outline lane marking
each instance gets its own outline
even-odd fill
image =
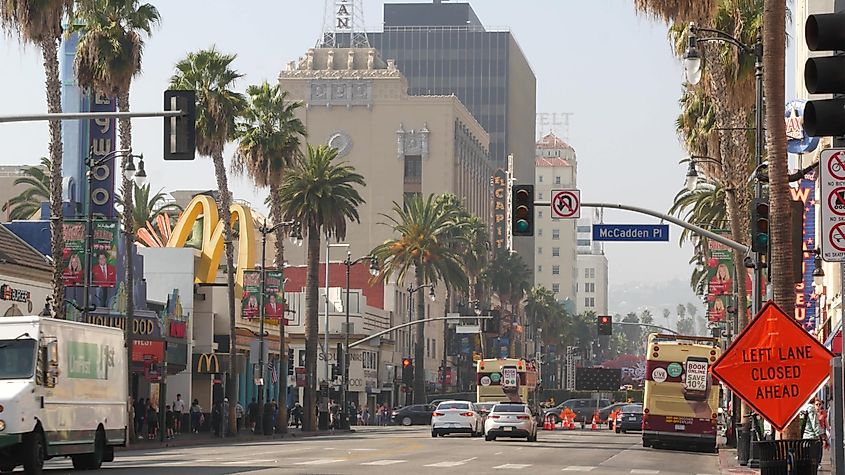
[[[294,465],[322,465],[335,463],[342,462],[346,461],[346,459],[316,459],[314,460],[308,461],[295,463]]]
[[[262,459],[258,460],[245,460],[235,461],[223,462],[223,465],[238,465],[255,464],[273,462],[277,461],[274,459]]]
[[[570,471],[583,472],[587,472],[591,471],[597,467],[593,466],[569,466],[564,468],[563,467],[562,471]]]
[[[505,465],[501,465],[493,467],[493,469],[523,469],[532,465],[530,464],[503,464]]]
[[[395,464],[402,463],[406,462],[406,460],[378,460],[376,461],[362,463],[359,465],[381,466],[383,466]]]
[[[473,458],[466,459],[459,461],[446,461],[433,464],[424,465],[427,467],[437,467],[446,468],[459,466],[464,464],[470,461],[477,459],[479,457],[471,457]]]
[[[504,452],[497,452],[493,455],[500,455]]]
[[[629,473],[636,474],[658,474],[659,470],[639,469],[632,469]]]

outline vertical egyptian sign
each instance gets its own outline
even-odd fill
[[[91,285],[95,287],[115,287],[117,279],[116,271],[117,251],[118,225],[116,221],[102,221],[93,221],[92,259],[91,280]]]
[[[245,270],[243,274],[242,313],[242,318],[249,319],[258,318],[259,314],[260,282],[260,271],[254,270]]]
[[[337,31],[350,31],[352,26],[351,22],[353,5],[350,0],[335,0],[336,24]]]
[[[92,170],[93,175],[92,186],[90,192],[90,196],[94,214],[110,218],[115,218],[114,202],[115,184],[115,158],[110,158]],[[90,152],[94,160],[99,160],[116,150],[115,118],[97,118],[90,119],[89,128]],[[91,112],[116,112],[116,105],[114,99],[98,92],[93,94],[90,107]]]
[[[501,169],[497,169],[492,177],[493,187],[493,240],[495,249],[507,249],[507,187],[508,183],[506,170]]]
[[[85,225],[84,221],[78,220],[64,220],[63,225],[64,246],[62,256],[62,274],[65,287],[78,287],[84,285],[84,273],[85,231]]]
[[[802,282],[795,286],[795,303],[794,318],[803,328],[812,333],[816,328],[816,320],[817,302],[814,291],[813,274],[815,269],[814,262],[814,250],[817,245],[815,237],[815,172],[811,172],[799,181],[798,189],[790,189],[792,200],[803,203],[803,248],[802,271]]]

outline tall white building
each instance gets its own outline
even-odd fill
[[[608,261],[604,253],[603,246],[600,242],[592,241],[592,223],[600,220],[597,213],[592,219],[588,218],[579,219],[577,223],[577,263],[576,308],[577,313],[593,312],[598,315],[608,315]]]
[[[535,240],[535,285],[543,286],[555,293],[556,300],[575,302],[578,273],[576,262],[576,224],[574,219],[553,219],[548,208],[537,208],[536,213]],[[535,158],[536,165],[535,180],[536,199],[542,201],[551,200],[552,190],[576,188],[577,166],[575,149],[553,134],[548,134],[537,142]]]

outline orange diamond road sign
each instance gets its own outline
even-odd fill
[[[827,379],[830,373],[830,364],[833,354],[772,302],[767,302],[754,319],[731,345],[711,367],[712,374],[723,382],[778,430],[783,430],[799,410]]]

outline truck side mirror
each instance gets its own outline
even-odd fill
[[[56,386],[58,379],[59,373],[58,342],[54,340],[47,343],[46,348],[47,357],[46,357],[45,380],[45,387],[52,388]]]

